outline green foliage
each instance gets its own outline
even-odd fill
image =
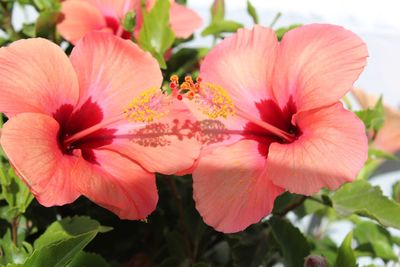
[[[382,126],[383,126],[385,113],[382,98],[381,96],[373,108],[369,108],[365,110],[357,111],[355,112],[358,117],[362,120],[367,130],[367,131],[372,130],[377,133]]]
[[[97,254],[82,251],[78,253],[68,265],[68,267],[90,267],[94,266],[99,267],[107,267],[109,266],[107,262],[99,255]]]
[[[14,217],[15,218],[24,213],[29,205],[33,199],[33,195],[30,193],[29,189],[19,177],[17,177],[12,167],[6,164],[0,169],[0,176],[1,190],[0,199],[4,199],[8,205],[1,210],[2,218],[7,219],[10,223]]]
[[[279,244],[284,258],[285,266],[291,267],[302,266],[304,262],[305,257],[310,254],[310,250],[309,245],[306,239],[303,235],[298,228],[294,227],[291,223],[286,220],[274,216],[268,221],[271,226],[272,232],[278,244]]]
[[[214,1],[211,7],[211,22],[213,23],[218,22],[223,20],[225,16],[225,1],[223,0],[214,0]]]
[[[381,189],[377,186],[373,186],[365,181],[357,181],[355,182],[346,184],[336,191],[331,198],[332,200],[333,206],[337,211],[343,215],[357,214],[359,215],[368,217],[377,221],[384,226],[388,226],[400,229],[400,205],[383,195]]]
[[[400,181],[397,181],[397,182],[393,184],[392,189],[392,196],[393,200],[397,202],[398,203],[400,203]]]
[[[275,30],[278,40],[281,40],[286,32],[287,32],[298,27],[302,26],[302,24],[293,24],[287,27],[282,27]]]
[[[28,267],[45,266],[64,266],[69,263],[78,255],[77,261],[84,260],[84,256],[79,254],[86,245],[99,233],[105,232],[111,230],[109,228],[101,226],[98,222],[87,217],[74,217],[72,218],[66,218],[60,221],[55,222],[47,228],[44,234],[39,237],[34,243],[34,250],[26,260],[21,264],[11,264],[10,267],[24,266]]]
[[[254,23],[257,24],[259,23],[259,18],[256,10],[252,4],[251,4],[250,0],[247,0],[247,11],[248,13],[251,17]]]
[[[170,49],[175,39],[175,36],[170,26],[169,21],[169,11],[170,5],[169,1],[157,0],[153,8],[148,12],[143,8],[143,24],[139,33],[139,45],[145,50],[150,52],[158,61],[161,67],[165,69],[166,67],[166,63],[164,59],[164,55],[167,50]]]
[[[62,13],[60,11],[48,10],[50,11],[45,11],[41,12],[37,20],[35,28],[36,36],[39,37],[45,37],[52,36],[48,38],[55,40],[55,30],[56,24],[62,21],[63,17]]]
[[[352,232],[350,232],[345,238],[342,243],[338,251],[338,253],[337,258],[335,262],[334,267],[345,267],[343,266],[350,267],[356,267],[356,259],[354,253],[354,252],[351,246],[352,240]]]
[[[203,36],[213,35],[216,36],[221,37],[223,33],[232,33],[237,31],[238,29],[243,27],[243,24],[234,21],[228,20],[220,20],[222,21],[215,22],[210,25],[203,30],[201,34]]]
[[[40,10],[38,11],[51,10],[60,10],[61,4],[59,0],[33,0],[33,4]]]
[[[266,224],[262,224],[249,227],[246,231],[231,236],[230,244],[232,248],[232,252],[233,264],[236,267],[252,267],[267,266],[271,262],[271,258],[274,253],[278,250],[276,242],[271,234],[271,229]]]
[[[238,29],[243,27],[243,24],[230,20],[225,20],[225,4],[224,0],[215,0],[211,8],[211,21],[209,25],[202,31],[201,36],[207,36],[211,35],[214,36],[214,41],[218,38],[222,38],[224,33],[232,33],[237,31]]]
[[[132,33],[136,24],[136,15],[134,11],[129,11],[125,16],[122,23],[124,30],[128,31],[128,32]]]
[[[394,251],[392,247],[393,245],[390,234],[386,229],[381,226],[371,222],[367,221],[363,221],[358,223],[354,229],[354,237],[359,245],[357,248],[357,250],[371,253],[373,257],[378,257],[384,260],[393,260],[397,262],[398,258]]]

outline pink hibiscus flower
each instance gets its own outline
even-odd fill
[[[342,184],[353,180],[367,158],[368,145],[363,124],[352,112],[345,110],[339,100],[350,89],[366,64],[367,50],[363,41],[351,32],[337,26],[312,24],[289,31],[280,43],[271,29],[258,26],[251,30],[242,29],[216,46],[206,57],[199,72],[203,80],[200,85],[192,86],[191,92],[184,100],[199,118],[207,115],[212,118],[218,117],[225,126],[224,134],[230,136],[219,143],[204,147],[193,171],[193,187],[196,206],[206,223],[223,232],[237,232],[258,221],[271,212],[275,198],[285,190],[309,196],[323,188],[336,189]]]
[[[183,118],[187,115],[184,110],[178,110],[164,115],[167,103],[159,88],[163,79],[157,61],[130,41],[123,40],[106,33],[92,32],[78,42],[69,59],[58,46],[46,40],[38,38],[18,41],[0,50],[0,110],[6,114],[9,119],[2,130],[1,145],[18,174],[27,184],[39,202],[45,206],[61,205],[72,202],[81,195],[112,211],[124,219],[139,219],[144,218],[155,209],[158,198],[154,172],[170,174],[189,168],[197,157],[200,149],[197,141],[184,138],[170,131],[170,127],[179,125],[180,121],[173,118],[171,114]],[[153,119],[159,117],[159,122],[150,123]]]
[[[62,3],[62,12],[65,16],[63,21],[57,25],[57,29],[64,38],[74,44],[87,33],[94,30],[99,31],[107,31],[125,39],[131,39],[131,34],[123,29],[121,22],[129,11],[136,11],[136,25],[134,31],[137,39],[143,20],[143,17],[140,0],[67,0]],[[188,38],[195,30],[201,26],[202,20],[197,13],[190,9],[171,0],[170,15],[170,24],[177,38]],[[147,0],[147,10],[149,10],[155,5],[155,0]]]

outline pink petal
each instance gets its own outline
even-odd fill
[[[374,141],[374,145],[379,149],[389,152],[393,153],[400,150],[400,112],[387,107],[385,110],[385,119],[383,127],[379,131]]]
[[[86,161],[81,161],[79,167],[75,169],[72,173],[74,177],[77,189],[84,195],[94,202],[112,211],[122,219],[128,219],[133,220],[146,218],[155,208],[158,200],[157,190],[155,180],[155,175],[146,171],[136,163],[125,157],[117,153],[106,150],[92,150],[94,162],[92,164]]]
[[[353,181],[362,167],[368,156],[368,143],[364,126],[360,120],[351,112],[344,109],[340,103],[331,106],[315,110],[302,112],[294,116],[294,121],[303,134],[293,143],[287,144],[271,143],[266,167],[267,171],[267,176],[275,185],[283,187],[291,192],[308,195],[318,192],[321,188],[326,187],[332,190],[338,188],[342,183]]]
[[[63,21],[57,25],[57,29],[63,38],[74,44],[84,36],[88,33],[95,30],[101,30],[106,28],[106,21],[102,13],[93,5],[88,2],[72,0],[62,2],[62,7],[61,12],[63,13],[64,17]]]
[[[150,172],[157,172],[165,174],[174,174],[185,170],[191,168],[195,161],[199,156],[201,144],[196,135],[196,122],[191,115],[186,109],[171,109],[170,114],[153,123],[140,124],[128,123],[118,125],[118,130],[115,134],[112,144],[103,147],[120,153],[134,160]]]
[[[201,66],[200,75],[204,81],[221,86],[230,94],[236,108],[254,115],[258,115],[259,111],[256,106],[256,102],[271,99],[271,93],[272,75],[277,47],[278,43],[275,34],[271,29],[260,26],[256,26],[251,30],[245,29],[241,29],[231,37],[227,38],[213,49],[206,57]],[[230,119],[230,124],[243,124],[246,122],[237,120]]]
[[[60,47],[44,39],[36,38],[35,39],[21,40],[15,42],[8,46],[0,49],[0,111],[5,113],[10,117],[22,112],[37,112],[47,114],[53,114],[63,105],[75,105],[77,101],[79,92],[76,74],[68,58]]]
[[[87,1],[91,3],[106,17],[114,18],[118,21],[119,21],[123,20],[127,12],[134,10],[135,6],[140,4],[140,0],[89,0]]]
[[[196,203],[196,207],[206,223],[219,231],[227,233],[237,232],[243,230],[251,224],[256,223],[271,212],[276,197],[284,191],[281,188],[274,185],[266,178],[265,168],[266,158],[259,153],[258,148],[259,143],[251,140],[243,140],[229,146],[223,146],[204,153],[200,158],[196,169],[193,173],[193,182],[194,198]]]
[[[194,33],[194,31],[198,29],[202,24],[202,19],[196,12],[191,9],[184,6],[176,3],[172,3],[170,10],[170,23],[173,31],[178,38],[187,38]]]
[[[78,106],[83,105],[89,100],[102,108],[103,118],[108,118],[122,113],[128,104],[138,95],[143,91],[154,87],[158,88],[161,86],[162,76],[157,61],[148,53],[141,50],[138,46],[127,40],[123,40],[110,34],[97,32],[92,32],[78,42],[71,55],[71,61],[78,75],[80,90],[80,101]]]
[[[61,151],[57,142],[59,127],[59,123],[52,118],[46,115],[33,113],[23,113],[12,117],[3,127],[1,137],[1,144],[11,163],[14,167],[19,175],[29,187],[32,192],[40,203],[45,206],[61,205],[72,202],[81,194],[74,188],[72,171],[76,166],[78,159],[77,157],[64,155]]]
[[[298,111],[303,110],[307,110],[332,104],[336,102],[350,90],[366,64],[366,58],[368,54],[365,44],[360,38],[353,33],[338,26],[319,24],[312,24],[294,29],[285,34],[283,39],[280,44],[274,75],[274,81],[273,85],[274,95],[282,108],[292,99],[295,103]]]

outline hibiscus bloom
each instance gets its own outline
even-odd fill
[[[148,127],[152,129],[152,120],[162,115],[166,107],[159,89],[162,82],[162,77],[157,61],[130,41],[123,40],[106,33],[92,32],[78,42],[69,59],[57,45],[40,38],[16,41],[8,47],[0,48],[0,110],[6,114],[9,119],[2,130],[1,145],[18,174],[26,183],[39,202],[45,206],[61,205],[72,202],[81,195],[112,211],[124,219],[142,219],[155,209],[158,198],[154,172],[171,174],[190,167],[200,151],[196,141],[183,138],[167,132],[169,125],[178,123],[171,115],[166,114],[159,120],[165,132],[153,131],[150,137]],[[183,110],[176,110],[176,114],[182,117],[186,116]]]
[[[351,88],[366,64],[367,50],[361,39],[351,32],[337,26],[313,24],[288,31],[279,44],[273,30],[257,25],[252,30],[242,29],[216,46],[205,58],[200,70],[201,84],[193,87],[185,101],[199,118],[206,115],[212,118],[219,117],[225,128],[224,133],[230,135],[221,142],[204,147],[193,171],[193,187],[196,206],[206,223],[223,232],[237,232],[258,221],[271,212],[275,198],[285,190],[309,196],[323,188],[335,189],[344,183],[354,180],[367,158],[368,143],[363,124],[353,113],[345,109],[339,101]]]
[[[400,112],[392,107],[384,105],[384,123],[382,127],[378,132],[374,138],[374,146],[379,149],[392,153],[394,153],[400,150]],[[351,91],[357,101],[363,109],[372,108],[374,107],[378,100],[378,98],[368,94],[364,91],[360,89],[355,88]]]
[[[61,11],[64,15],[64,19],[61,23],[57,25],[57,29],[64,38],[74,44],[87,33],[94,30],[111,32],[120,37],[127,39],[131,39],[131,34],[124,30],[121,22],[129,11],[136,11],[136,16],[135,37],[138,38],[138,34],[143,21],[143,17],[141,5],[141,0],[68,0],[63,2]],[[197,13],[190,9],[171,0],[170,15],[170,23],[173,31],[178,38],[188,38],[195,30],[201,26],[202,20]],[[147,10],[149,10],[155,5],[155,0],[146,0]]]

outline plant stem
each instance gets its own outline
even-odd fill
[[[302,205],[304,201],[309,197],[305,196],[301,196],[298,200],[290,203],[281,211],[275,214],[276,215],[280,217],[284,217],[287,213],[293,210]]]
[[[19,216],[12,218],[11,227],[12,227],[11,231],[12,229],[12,240],[15,245],[16,246],[17,246],[18,238],[18,230],[19,220]]]
[[[180,225],[183,231],[187,255],[192,259],[194,260],[194,258],[192,246],[191,241],[187,227],[185,221],[185,217],[184,210],[182,202],[182,198],[178,190],[174,179],[170,176],[166,176],[166,180],[168,185],[169,186],[175,200],[177,207],[179,215],[179,219]]]

